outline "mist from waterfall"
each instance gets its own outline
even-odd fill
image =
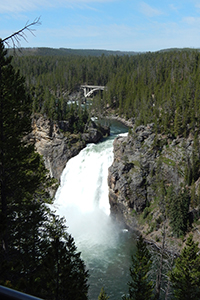
[[[121,295],[127,291],[126,283],[128,282],[129,274],[130,250],[132,241],[130,233],[125,231],[114,222],[110,216],[110,209],[108,197],[108,187],[107,180],[109,167],[112,163],[113,159],[113,141],[116,135],[114,133],[112,136],[97,144],[90,144],[77,155],[68,162],[61,176],[61,183],[55,198],[55,206],[58,214],[65,217],[68,228],[68,232],[74,237],[77,248],[81,253],[82,257],[85,262],[90,274],[89,284],[90,284],[89,296],[91,300],[97,299],[103,285],[111,300],[121,299]]]

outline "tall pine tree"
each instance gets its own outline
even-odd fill
[[[175,295],[176,299],[185,300],[200,300],[200,258],[198,244],[193,241],[193,237],[191,234],[187,240],[186,245],[183,249],[180,255],[177,259],[175,263],[175,267],[170,276],[171,281],[175,290]]]
[[[4,49],[4,45],[0,41],[0,258],[1,282],[11,281],[15,287],[23,277],[26,282],[27,280],[29,271],[33,272],[32,268],[36,259],[36,245],[40,235],[38,231],[41,223],[45,218],[44,198],[49,198],[46,192],[47,178],[47,174],[41,156],[35,152],[34,145],[28,144],[24,137],[31,131],[31,101],[26,92],[24,80],[19,73],[14,70],[11,64],[11,58],[7,57],[7,53]]]
[[[151,268],[152,263],[151,259],[151,255],[142,236],[140,236],[137,242],[137,248],[136,253],[132,258],[132,265],[130,268],[131,281],[128,283],[129,289],[129,298],[125,297],[124,299],[133,300],[148,300],[153,299],[153,287],[154,289],[153,283],[149,278],[149,272]]]
[[[66,232],[66,225],[64,224],[64,220],[55,215],[50,213],[49,217],[49,221],[46,225],[46,231],[48,234],[48,244],[42,266],[41,267],[40,279],[41,289],[44,291],[38,295],[41,297],[47,299],[58,300],[56,299],[63,300],[67,299],[70,300],[87,300],[88,287],[87,281],[89,274],[85,269],[85,265],[83,261],[80,257],[80,252],[77,251],[74,240],[71,235]]]
[[[61,220],[52,213],[46,204],[51,202],[47,189],[50,183],[41,156],[35,152],[34,145],[30,144],[26,137],[31,130],[31,109],[32,105],[30,97],[27,95],[24,80],[19,73],[14,70],[11,64],[11,58],[7,57],[7,53],[4,49],[4,45],[0,41],[0,284],[9,286],[40,297],[54,300],[59,299],[78,299],[82,300],[87,299],[88,285],[87,283],[88,273],[85,269],[85,265],[76,249],[73,238],[67,234],[66,228],[62,220]]]

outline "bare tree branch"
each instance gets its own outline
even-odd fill
[[[9,48],[10,46],[10,39],[12,43],[14,49],[20,47],[20,42],[22,39],[26,41],[27,42],[26,30],[27,31],[29,31],[32,35],[36,36],[34,34],[35,29],[30,27],[37,25],[41,25],[40,18],[41,17],[37,17],[32,23],[27,22],[24,27],[11,35],[3,39],[2,42],[6,44]]]

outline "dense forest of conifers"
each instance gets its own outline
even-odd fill
[[[38,112],[47,113],[48,116],[56,119],[65,118],[67,109],[66,102],[69,94],[79,89],[80,85],[85,83],[90,84],[108,86],[102,97],[98,96],[94,100],[94,106],[101,114],[104,110],[102,108],[108,106],[114,110],[114,112],[128,119],[133,118],[136,124],[146,124],[152,122],[156,123],[156,128],[160,131],[174,134],[175,136],[181,134],[187,135],[189,131],[199,128],[200,117],[200,53],[195,50],[173,50],[171,51],[140,54],[132,56],[126,55],[122,56],[112,55],[108,56],[102,55],[97,57],[91,56],[69,55],[71,56],[14,56],[13,64],[15,68],[19,68],[22,75],[25,76],[27,84],[33,97],[33,111]],[[54,107],[57,107],[57,113],[52,113]]]
[[[65,221],[54,213],[50,208],[53,200],[48,191],[56,183],[50,178],[49,174],[45,168],[43,158],[35,150],[35,145],[26,141],[27,134],[31,132],[32,99],[28,93],[24,80],[11,64],[11,58],[6,56],[6,52],[3,44],[0,40],[0,284],[15,289],[46,299],[67,299],[82,299],[87,299],[88,287],[88,272],[72,237],[68,234]],[[6,298],[0,294],[1,300]]]
[[[182,134],[186,136],[191,132],[197,132],[199,128],[200,100],[199,72],[200,68],[200,53],[194,50],[176,50],[163,52],[139,54],[134,56],[125,55],[93,56],[70,55],[66,56],[41,56],[33,55],[19,56],[15,55],[11,66],[11,59],[7,57],[2,43],[0,43],[0,180],[0,283],[7,286],[48,299],[72,299],[88,299],[88,273],[72,238],[67,232],[64,220],[55,215],[50,209],[49,204],[53,202],[46,190],[52,183],[44,167],[42,159],[34,150],[34,145],[27,145],[23,138],[31,129],[30,117],[32,112],[45,114],[49,118],[56,120],[72,118],[72,122],[77,123],[81,118],[80,127],[73,127],[71,131],[80,131],[89,115],[86,111],[73,106],[66,106],[70,94],[78,90],[83,83],[108,86],[104,92],[94,97],[92,108],[98,113],[116,113],[128,119],[132,118],[137,125],[154,122],[157,131],[170,134],[176,136]],[[179,299],[184,300],[200,298],[200,262],[199,249],[196,243],[189,236],[187,243],[168,278],[175,290],[174,296],[167,295],[165,299]],[[149,276],[152,260],[141,237],[137,244],[137,251],[130,270],[129,295],[122,298],[127,300],[146,299],[159,299],[159,287],[154,285]],[[98,299],[108,299],[103,289]],[[25,79],[26,85],[18,72],[18,68]]]

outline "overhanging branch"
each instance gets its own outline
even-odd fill
[[[6,44],[9,48],[10,46],[10,41],[12,42],[13,48],[19,48],[20,46],[20,42],[22,39],[26,41],[27,42],[26,30],[27,31],[29,31],[32,35],[36,36],[34,34],[35,29],[30,27],[37,25],[41,25],[40,18],[41,17],[37,17],[32,23],[27,22],[25,26],[21,29],[9,36],[3,39],[2,42]]]

